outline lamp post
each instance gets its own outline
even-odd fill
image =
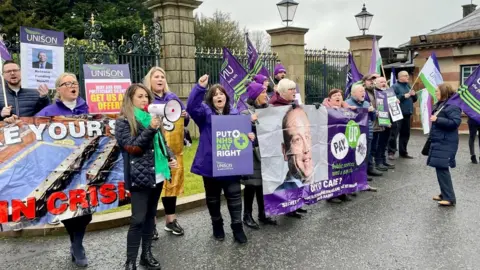
[[[366,10],[365,4],[363,4],[363,7],[361,12],[355,16],[357,22],[358,28],[359,26],[360,31],[363,31],[363,35],[365,35],[365,30],[366,32],[369,28],[374,15],[370,13]]]
[[[287,26],[293,21],[298,4],[298,3],[292,0],[283,0],[276,4],[282,20],[284,22],[286,22]]]

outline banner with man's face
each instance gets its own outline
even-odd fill
[[[340,195],[366,189],[367,185],[366,167],[367,141],[368,126],[367,111],[362,109],[355,111],[344,109],[328,109],[309,105],[307,106],[294,106],[272,107],[257,111],[258,116],[257,133],[261,155],[263,186],[265,202],[265,210],[268,215],[278,215],[287,213],[299,208],[306,204],[313,204],[320,200],[327,199]]]

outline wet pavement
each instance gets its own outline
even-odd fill
[[[185,236],[177,237],[160,230],[160,239],[154,243],[153,252],[161,262],[163,269],[480,269],[480,213],[477,199],[480,189],[480,165],[471,165],[466,136],[462,136],[457,161],[458,167],[452,170],[454,185],[457,198],[457,206],[453,208],[440,208],[431,199],[439,190],[434,169],[425,166],[426,158],[419,155],[425,139],[419,132],[414,132],[409,147],[411,153],[416,158],[412,160],[397,160],[397,169],[373,181],[371,185],[379,188],[379,192],[362,192],[353,201],[336,205],[323,202],[305,208],[310,211],[301,220],[278,217],[279,227],[263,227],[257,231],[246,229],[249,243],[241,246],[233,242],[226,207],[222,205],[227,236],[224,242],[218,242],[212,239],[208,212],[206,208],[199,208],[179,214],[179,221],[186,231]],[[76,269],[70,262],[68,236],[49,237],[0,239],[0,269]],[[125,259],[127,226],[104,231],[86,233],[85,245],[90,263],[88,269],[121,269]],[[162,225],[163,219],[158,220]]]

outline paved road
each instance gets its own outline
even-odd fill
[[[154,243],[154,252],[161,260],[163,269],[480,269],[480,215],[478,197],[480,186],[480,165],[470,164],[466,137],[462,137],[461,148],[458,155],[459,167],[453,170],[454,185],[457,196],[457,206],[453,208],[439,208],[430,198],[439,192],[434,170],[425,166],[425,157],[418,155],[425,139],[419,133],[415,133],[410,144],[410,152],[417,157],[413,160],[397,160],[397,170],[388,173],[385,177],[376,179],[372,184],[380,188],[378,193],[365,192],[359,195],[354,201],[339,205],[332,205],[324,202],[308,207],[309,213],[301,220],[279,217],[280,226],[263,228],[258,231],[246,230],[250,242],[243,247],[232,242],[231,230],[227,229],[227,238],[223,243],[212,240],[208,212],[204,207],[180,214],[180,221],[186,230],[186,236],[177,237],[161,233],[161,239]],[[67,236],[18,239],[0,239],[0,269],[75,269],[69,261]],[[127,226],[104,231],[87,233],[85,242],[91,269],[121,269],[125,258]],[[229,216],[224,210],[224,216]]]

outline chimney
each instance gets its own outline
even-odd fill
[[[463,11],[463,17],[465,17],[469,15],[475,11],[477,6],[478,5],[472,4],[468,4],[466,5],[462,5]]]

